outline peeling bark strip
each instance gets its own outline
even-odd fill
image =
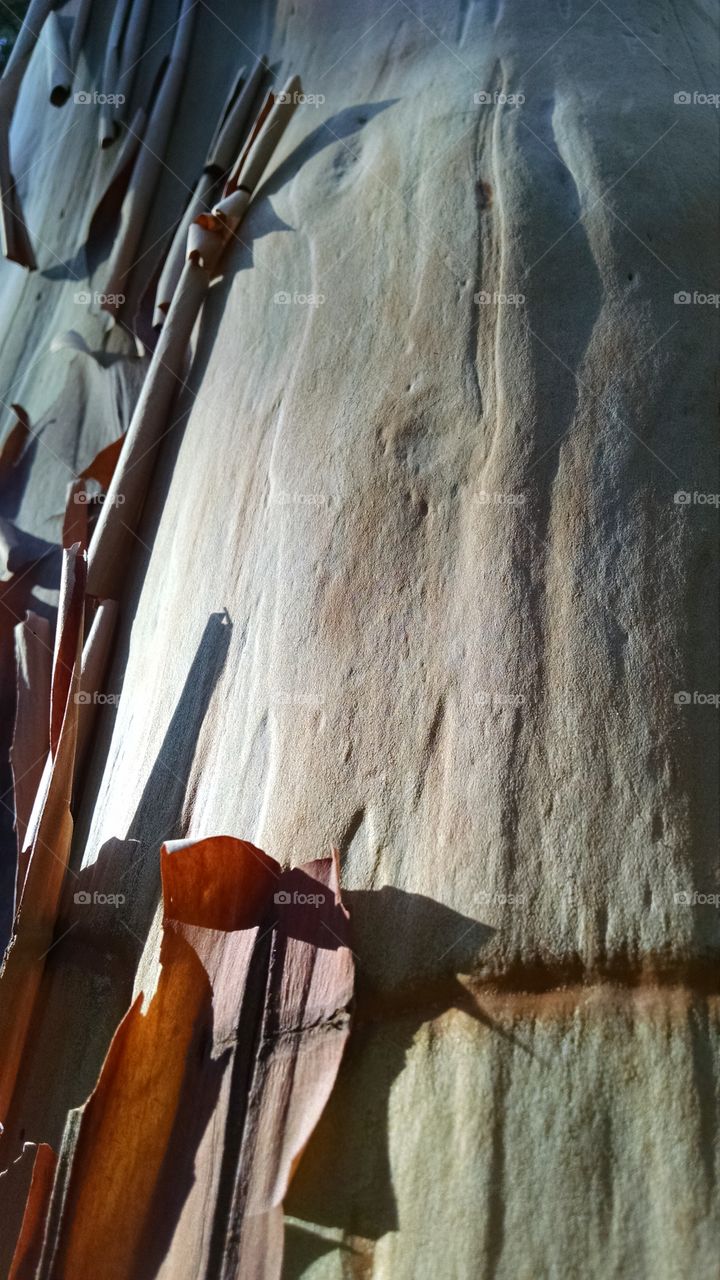
[[[31,1280],[39,1261],[42,1244],[42,1235],[56,1162],[55,1154],[48,1145],[28,1142],[23,1145],[21,1154],[5,1169],[0,1172],[0,1202],[2,1218],[2,1230],[0,1234],[0,1275],[17,1280]]]
[[[117,299],[126,293],[127,283],[163,164],[189,57],[197,7],[196,0],[182,0],[180,13],[175,29],[172,49],[149,118],[143,147],[137,154],[122,212],[122,223],[114,246],[105,293],[107,298]],[[122,303],[105,301],[104,308],[114,313],[120,309]],[[110,131],[104,131],[101,140],[105,146]]]
[[[88,573],[88,592],[99,597],[116,597],[120,591],[129,542],[138,523],[154,464],[157,444],[168,429],[167,419],[185,369],[191,333],[210,284],[219,269],[222,257],[246,212],[253,193],[296,108],[301,85],[299,76],[290,77],[277,100],[270,94],[251,131],[249,141],[232,170],[222,199],[209,215],[200,215],[189,228],[186,262],[175,292],[115,469],[106,500],[91,540]],[[118,509],[118,496],[121,500],[122,514]]]
[[[175,233],[162,270],[156,292],[153,324],[158,328],[162,325],[181,275],[185,259],[188,234],[192,222],[212,205],[219,186],[237,155],[250,112],[266,69],[264,58],[258,58],[240,92],[239,82],[245,71],[239,77],[209,147],[202,174]]]
[[[56,1155],[50,1146],[43,1143],[34,1148],[34,1158],[23,1218],[9,1274],[8,1280],[34,1280],[41,1256],[45,1222],[57,1161]],[[26,1144],[23,1154],[31,1148],[31,1144]]]
[[[15,627],[16,692],[16,717],[10,756],[13,776],[15,821],[19,853],[24,847],[25,835],[49,749],[49,727],[48,710],[50,702],[52,646],[49,620],[29,610],[24,621]]]
[[[3,490],[10,489],[14,468],[19,461],[31,433],[29,416],[22,406],[18,404],[11,404],[10,407],[15,416],[15,422],[6,435],[0,450],[0,485]]]
[[[22,859],[27,868],[23,884],[18,883],[18,902],[12,936],[0,973],[0,1124],[7,1113],[11,1102],[48,950],[52,945],[58,904],[69,857],[73,826],[70,810],[76,744],[78,707],[75,697],[79,682],[82,641],[86,561],[77,546],[64,552],[49,712],[49,752],[28,825]]]
[[[140,994],[116,1031],[95,1089],[85,1106],[69,1116],[39,1274],[45,1280],[75,1280],[82,1276],[102,1276],[104,1280],[143,1280],[147,1277],[278,1277],[282,1258],[282,1202],[295,1167],[331,1092],[349,1031],[349,1009],[353,992],[353,962],[348,940],[348,915],[340,901],[337,855],[283,872],[276,861],[249,843],[226,836],[202,840],[171,842],[161,849],[164,915],[158,984],[148,1001]]]
[[[14,112],[22,81],[33,50],[52,7],[53,0],[31,0],[21,28],[0,82],[0,238],[3,256],[31,270],[36,270],[36,262],[11,167],[9,137]]]

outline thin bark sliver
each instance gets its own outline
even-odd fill
[[[122,211],[121,224],[110,264],[105,292],[106,297],[115,300],[104,303],[106,311],[117,312],[123,304],[117,300],[124,297],[130,272],[132,268],[160,173],[189,56],[198,0],[183,0],[172,49],[149,119],[143,145],[137,155]]]

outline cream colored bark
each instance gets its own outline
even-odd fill
[[[74,829],[73,869],[128,897],[121,918],[91,920],[66,903],[47,972],[45,1012],[9,1139],[59,1143],[67,1111],[87,1098],[133,986],[138,958],[157,913],[161,841],[224,832],[256,843],[284,864],[307,861],[338,843],[355,944],[359,1008],[337,1088],[292,1186],[286,1276],[535,1280],[714,1277],[717,1264],[718,941],[717,792],[716,307],[703,300],[717,288],[717,112],[702,97],[717,89],[717,41],[704,5],[572,3],[305,0],[242,15],[230,4],[202,6],[167,165],[139,252],[172,228],[198,172],[237,65],[265,47],[280,79],[299,71],[305,95],[199,319],[186,386],[176,401],[124,579],[109,689],[121,699],[100,712]],[[57,329],[78,328],[99,347],[104,320],[81,311],[72,294],[102,288],[103,266],[76,257],[90,209],[86,173],[115,159],[97,149],[97,118],[84,106],[34,113],[36,50],[12,135],[16,176],[51,143],[53,154],[20,182],[39,273],[3,263],[2,395],[47,421],[21,504],[21,527],[49,538],[51,418],[62,376],[88,357],[43,353]],[[58,449],[70,469],[86,467],[97,441],[80,413]],[[146,49],[173,20],[161,4],[145,32]],[[150,84],[150,55],[135,76],[133,111]],[[89,36],[102,51],[106,28],[93,13]],[[128,292],[133,303],[148,281],[142,266]],[[130,344],[109,338],[131,370]]]

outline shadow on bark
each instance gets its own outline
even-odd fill
[[[338,1246],[361,1257],[357,1247],[362,1240],[375,1241],[399,1225],[389,1151],[389,1105],[393,1085],[405,1066],[408,1053],[420,1026],[450,1009],[458,1009],[485,1023],[472,997],[452,973],[452,953],[458,942],[473,934],[478,950],[488,942],[494,930],[423,895],[412,894],[388,886],[376,891],[348,891],[343,896],[349,911],[356,945],[357,1016],[333,1094],[307,1147],[284,1205],[288,1215],[303,1221],[288,1225],[283,1273],[288,1280],[302,1275],[309,1259],[338,1247],[302,1226],[304,1221],[324,1228],[341,1228],[346,1239],[357,1238],[355,1242]],[[436,975],[443,981],[421,985],[417,991],[381,992],[368,980],[362,965],[362,936],[386,929],[401,948],[415,934],[431,939],[432,955],[436,959]],[[444,975],[437,975],[437,960],[447,957]]]

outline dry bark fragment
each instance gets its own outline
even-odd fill
[[[172,50],[149,119],[143,148],[138,152],[123,205],[121,224],[109,268],[104,307],[111,312],[119,312],[127,289],[128,278],[147,217],[162,165],[188,60],[197,5],[196,0],[182,0],[181,14],[176,27]]]
[[[73,824],[70,811],[77,727],[77,705],[74,694],[78,688],[84,608],[85,560],[77,547],[64,553],[50,701],[50,750],[28,825],[23,853],[28,870],[19,889],[13,933],[0,973],[0,1043],[4,1046],[0,1061],[0,1124],[10,1105],[42,975],[45,956],[52,945],[57,909],[70,851]]]
[[[8,1280],[34,1280],[41,1255],[45,1223],[57,1161],[55,1153],[48,1144],[42,1143],[35,1148],[30,1184],[20,1231],[9,1274]],[[26,1150],[32,1144],[26,1144]]]
[[[153,356],[98,523],[91,541],[88,572],[88,592],[99,597],[119,595],[129,542],[138,523],[155,458],[157,444],[167,429],[167,418],[184,371],[191,333],[211,280],[216,273],[224,251],[246,211],[252,195],[296,107],[300,81],[296,75],[289,80],[276,103],[270,94],[226,187],[229,193],[210,215],[201,215],[189,228],[187,259]]]
[[[218,194],[217,188],[237,155],[240,141],[265,70],[265,59],[258,57],[247,80],[240,91],[237,81],[210,145],[201,177],[173,238],[158,284],[155,300],[154,326],[161,327],[181,275],[186,255],[188,232],[193,221],[213,203],[213,196]]]
[[[17,689],[15,725],[10,755],[14,788],[15,822],[19,854],[24,847],[26,831],[49,749],[49,715],[52,660],[51,633],[48,620],[28,610],[25,621],[15,627],[16,685]]]
[[[63,1146],[63,1175],[54,1191],[40,1276],[57,1280],[100,1274],[107,1280],[138,1280],[166,1272],[175,1276],[278,1275],[282,1248],[282,1199],[300,1154],[330,1094],[348,1033],[354,969],[347,939],[348,919],[339,899],[336,859],[318,860],[288,873],[254,845],[228,837],[169,843],[161,852],[165,915],[157,987],[148,1002],[140,994],[118,1028],[93,1093],[81,1111],[71,1116]]]

